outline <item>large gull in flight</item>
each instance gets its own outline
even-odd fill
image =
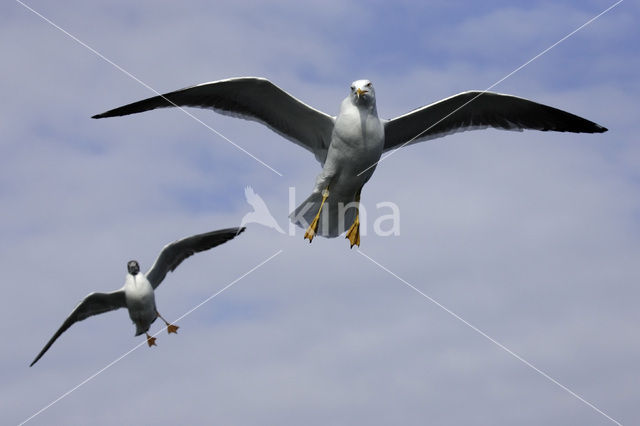
[[[367,80],[358,80],[352,83],[349,94],[342,102],[338,116],[334,117],[310,107],[263,78],[243,77],[204,83],[132,103],[91,117],[100,118],[126,115],[163,107],[186,106],[212,109],[220,113],[260,122],[279,134],[313,153],[323,168],[317,179],[312,193],[290,216],[292,222],[307,230],[304,237],[311,242],[315,235],[336,237],[346,230],[351,247],[360,243],[358,204],[363,186],[370,179],[383,152],[462,131],[491,127],[501,129],[521,131],[525,129],[581,133],[600,133],[608,130],[593,122],[564,111],[515,96],[484,91],[466,91],[415,110],[390,120],[380,119],[377,114],[375,92],[371,82]]]
[[[191,236],[174,242],[165,246],[149,271],[145,274],[141,273],[138,262],[134,260],[128,261],[127,266],[128,272],[123,287],[115,292],[107,293],[91,293],[80,302],[58,330],[48,342],[29,366],[33,366],[44,354],[62,333],[74,324],[89,317],[121,308],[127,308],[131,319],[136,326],[136,336],[145,333],[149,347],[155,345],[155,338],[147,334],[151,324],[159,317],[166,323],[168,333],[177,333],[178,327],[167,322],[159,313],[156,308],[154,291],[164,279],[167,273],[173,271],[180,265],[182,261],[196,253],[207,250],[224,243],[236,237],[245,228],[230,228]]]

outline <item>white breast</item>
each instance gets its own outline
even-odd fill
[[[384,128],[376,113],[375,109],[359,108],[355,106],[347,99],[342,104],[340,113],[336,120],[334,131],[334,137],[336,137],[346,144],[355,148],[366,149],[376,148],[383,144],[384,134]]]
[[[128,274],[124,285],[125,296],[130,318],[140,327],[147,328],[156,318],[156,311],[154,291],[150,283],[143,273],[139,273],[134,276]]]
[[[124,288],[127,301],[129,304],[129,299],[133,302],[137,301],[141,301],[150,297],[153,297],[153,289],[150,283],[144,274],[140,273],[134,276],[130,274],[127,275]]]
[[[384,143],[384,128],[375,111],[356,107],[347,99],[343,102],[340,114],[336,120],[332,142],[326,162],[334,162],[337,169],[347,173],[360,172],[378,161],[381,155]]]

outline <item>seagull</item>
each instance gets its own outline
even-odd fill
[[[525,129],[581,133],[603,133],[606,128],[571,113],[516,96],[486,91],[466,91],[422,107],[392,119],[380,119],[377,114],[375,90],[370,80],[358,80],[351,83],[349,95],[342,101],[338,116],[332,116],[306,105],[265,78],[241,77],[204,83],[135,102],[91,117],[101,118],[127,115],[164,107],[191,107],[208,108],[223,114],[260,122],[279,134],[311,152],[322,166],[311,195],[290,214],[291,221],[306,230],[304,237],[311,242],[315,235],[335,237],[343,233],[347,225],[351,225],[345,234],[351,245],[360,245],[359,218],[359,205],[362,188],[372,175],[383,153],[418,142],[432,139],[463,131],[488,128],[521,131]]]
[[[176,333],[179,327],[168,322],[159,313],[156,307],[154,290],[160,285],[167,273],[176,269],[182,261],[196,253],[207,250],[224,243],[236,237],[245,228],[229,228],[195,235],[176,241],[165,246],[149,271],[145,274],[141,273],[139,264],[136,260],[132,260],[127,263],[128,273],[126,277],[124,286],[119,290],[109,293],[91,293],[79,303],[29,366],[31,367],[36,363],[59,337],[63,333],[76,322],[81,321],[89,317],[121,308],[127,308],[130,318],[136,326],[136,336],[146,334],[148,347],[155,346],[155,338],[148,334],[149,327],[159,316],[166,324],[168,333]]]
[[[257,223],[270,228],[274,229],[283,235],[285,233],[272,215],[263,199],[257,194],[255,192],[252,187],[248,186],[245,189],[245,196],[247,203],[251,205],[254,211],[248,213],[242,218],[240,226],[242,227],[250,223]]]

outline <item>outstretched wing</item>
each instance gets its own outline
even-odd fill
[[[313,153],[318,161],[324,163],[329,145],[334,124],[334,118],[305,104],[287,93],[266,79],[251,77],[243,77],[205,83],[139,101],[91,117],[100,118],[126,115],[164,107],[179,106],[187,106],[213,109],[220,113],[260,122],[281,135]]]
[[[167,273],[176,269],[182,261],[196,253],[207,250],[224,243],[232,239],[245,230],[244,226],[243,228],[229,228],[196,235],[185,238],[166,245],[153,265],[146,275],[147,278],[154,289],[158,287],[165,277]]]
[[[126,307],[126,302],[124,290],[120,290],[110,293],[92,293],[85,297],[83,301],[79,303],[62,325],[48,342],[30,365],[33,366],[44,354],[51,346],[55,342],[57,338],[76,322],[81,321],[89,317],[121,308]]]
[[[532,129],[546,131],[585,133],[600,133],[608,130],[595,123],[570,113],[519,97],[491,92],[469,91],[458,94],[385,122],[385,139],[384,152],[404,145],[440,137],[453,133],[490,127],[501,129],[522,131],[524,129]]]

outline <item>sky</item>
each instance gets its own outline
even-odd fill
[[[581,425],[638,424],[640,336],[640,147],[637,142],[640,88],[639,5],[626,0],[513,74],[522,65],[615,3],[606,1],[314,2],[49,2],[35,0],[0,4],[1,88],[0,121],[0,265],[4,274],[0,304],[0,395],[2,424],[228,424]],[[264,76],[309,105],[335,116],[353,80],[365,78],[374,82],[379,115],[388,119],[464,90],[492,88],[572,112],[609,128],[607,133],[594,135],[486,130],[461,133],[407,147],[381,162],[361,195],[370,220],[358,250],[342,238],[304,241],[301,229],[289,236],[254,223],[236,240],[186,260],[155,292],[160,313],[180,326],[179,334],[168,336],[156,321],[157,347],[146,348],[124,310],[93,317],[71,327],[32,369],[28,365],[78,302],[91,291],[113,291],[124,284],[127,260],[137,259],[145,272],[166,243],[193,234],[237,225],[251,208],[244,199],[244,186],[251,186],[264,200],[285,231],[293,190],[298,203],[309,195],[320,167],[311,154],[258,124],[192,108],[191,114],[283,175],[278,175],[179,109],[164,109],[121,118],[93,120],[89,116],[155,94],[208,81],[239,76]],[[389,212],[375,206],[395,202],[400,211],[399,236],[374,235],[373,219]],[[28,9],[25,4],[78,39],[84,46]]]

